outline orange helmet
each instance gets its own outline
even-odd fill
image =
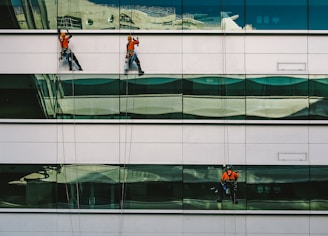
[[[131,41],[132,40],[132,36],[130,34],[128,37],[128,41]]]

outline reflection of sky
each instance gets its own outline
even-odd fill
[[[244,26],[244,0],[236,0],[232,2],[228,1],[223,3],[223,1],[203,0],[202,1],[196,0],[157,0],[153,1],[145,0],[88,0],[97,4],[122,6],[127,5],[135,5],[146,6],[153,7],[151,6],[160,7],[165,7],[174,8],[177,15],[188,14],[186,13],[193,14],[196,20],[199,20],[208,23],[219,23],[220,12],[228,12],[229,16],[236,15],[240,16],[236,21],[237,25]]]
[[[21,0],[12,0],[12,5],[16,6],[21,4]]]

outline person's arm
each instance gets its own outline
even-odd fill
[[[236,172],[234,172],[235,179],[237,182],[238,177],[239,179],[239,174]]]
[[[225,182],[226,181],[226,177],[224,172],[221,177],[221,182]]]
[[[139,45],[139,41],[138,36],[135,40],[133,37],[133,42],[135,45]]]

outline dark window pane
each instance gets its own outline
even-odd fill
[[[129,165],[128,167],[124,167],[121,173],[121,180],[123,192],[123,208],[130,209],[182,209],[182,166],[153,165]]]
[[[328,28],[326,23],[328,20],[328,13],[327,15],[328,9],[328,4],[327,0],[309,0],[309,29],[312,30],[327,30]]]
[[[309,210],[309,168],[305,166],[248,166],[247,169],[247,210]]]
[[[310,206],[311,210],[328,210],[328,194],[326,186],[328,185],[328,177],[327,175],[328,171],[328,167],[326,166],[311,166],[310,169],[311,184],[310,185]]]
[[[308,28],[307,21],[307,0],[288,0],[290,1],[282,0],[246,0],[246,23],[252,25],[255,29],[260,30],[304,30]]]

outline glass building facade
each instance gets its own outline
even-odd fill
[[[327,30],[327,17],[328,3],[324,0],[268,0],[264,1],[258,0],[234,0],[230,1],[216,0],[206,0],[202,1],[190,0],[172,0],[168,1],[162,0],[151,1],[141,0],[74,0],[69,1],[63,0],[44,0],[40,1],[34,0],[25,1],[13,0],[3,0],[0,7],[7,12],[1,15],[0,28],[9,29],[53,29],[60,28],[97,30],[108,29],[114,30],[121,29],[146,30],[213,30],[224,29],[241,30],[245,29],[256,30]],[[233,19],[233,25],[226,20]]]
[[[0,76],[3,81],[9,80],[13,81],[26,80],[33,84],[30,91],[21,91],[22,97],[25,93],[24,102],[30,101],[32,109],[28,112],[10,112],[10,107],[19,106],[19,100],[16,104],[4,103],[4,108],[0,114],[0,118],[26,119],[30,118],[47,119],[171,119],[224,119],[247,120],[291,120],[327,119],[328,115],[327,101],[328,95],[327,89],[328,79],[323,75],[192,75],[146,75],[141,78],[127,79],[121,75],[61,75],[60,78],[55,74],[42,75],[2,74]],[[4,91],[10,97],[10,89]],[[39,102],[43,106],[36,106]]]
[[[0,203],[2,208],[18,208],[105,209],[182,210],[304,210],[311,210],[315,211],[328,209],[326,192],[322,187],[327,185],[328,179],[326,174],[328,166],[292,166],[288,165],[278,166],[263,165],[259,166],[234,166],[235,170],[239,171],[238,189],[237,194],[239,204],[233,204],[227,196],[220,205],[216,201],[218,194],[215,190],[219,187],[218,179],[222,172],[222,167],[211,165],[111,165],[82,165],[72,164],[70,165],[1,165],[1,188]]]
[[[1,99],[0,119],[72,120],[76,119],[127,120],[137,119],[150,120],[196,120],[233,121],[262,120],[285,120],[328,120],[328,75],[305,73],[267,74],[208,74],[204,73],[158,74],[146,74],[142,77],[129,78],[119,73],[104,74],[90,73],[77,74],[59,73],[32,74],[20,73],[0,73]],[[218,179],[222,172],[221,166],[209,165],[130,164],[124,165],[84,165],[76,163],[46,164],[0,164],[0,188],[0,208],[94,209],[221,210],[328,210],[328,196],[322,186],[327,185],[327,165],[239,165],[233,166],[242,173],[238,182],[237,205],[226,199],[221,205],[216,202],[217,194],[212,188],[218,188]],[[0,28],[4,31],[15,30],[31,34],[38,30],[48,32],[58,29],[85,30],[89,34],[102,32],[125,32],[162,33],[178,33],[212,34],[230,32],[264,32],[268,35],[283,32],[287,34],[301,34],[308,30],[323,32],[328,29],[327,20],[328,1],[324,0],[205,0],[201,1],[191,0],[56,0],[31,0],[27,1],[5,0],[1,2]]]

